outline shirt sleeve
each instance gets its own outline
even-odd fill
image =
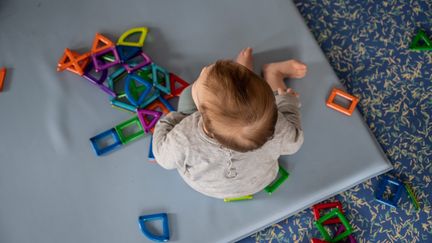
[[[179,145],[176,138],[176,134],[173,130],[177,124],[181,122],[187,115],[177,112],[171,112],[166,116],[159,120],[155,127],[153,135],[153,152],[155,159],[159,165],[166,169],[174,169],[180,167],[184,164],[184,160],[185,156],[182,152],[183,150],[180,144]]]
[[[301,126],[300,115],[300,103],[299,98],[291,94],[287,94],[283,95],[275,95],[276,102],[280,117],[282,115],[281,120],[280,118],[281,127],[279,132],[281,137],[280,147],[281,155],[288,155],[296,153],[300,148],[304,140],[304,136],[303,131]]]

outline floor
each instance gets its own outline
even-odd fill
[[[370,180],[328,200],[338,200],[342,202],[346,215],[354,229],[354,235],[358,242],[432,242],[432,215],[431,211],[432,187],[432,80],[432,51],[410,51],[409,46],[417,31],[422,29],[432,37],[432,2],[427,0],[295,0],[297,6],[338,76],[349,92],[360,98],[358,108],[394,167],[388,176],[411,184],[420,204],[420,211],[415,210],[407,195],[403,195],[396,210],[377,202],[373,197],[380,178]],[[313,216],[310,208],[276,224],[241,241],[242,242],[309,242],[312,237],[320,238],[320,234],[313,225]]]

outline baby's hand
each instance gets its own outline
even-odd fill
[[[289,94],[293,95],[297,97],[299,97],[299,94],[294,91],[293,89],[289,88],[285,90],[284,90],[280,88],[278,88],[278,94],[280,95],[284,95]]]

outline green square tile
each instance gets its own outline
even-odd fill
[[[323,216],[318,220],[314,223],[315,225],[318,229],[325,240],[325,241],[332,242],[337,242],[345,238],[351,234],[353,230],[351,226],[346,218],[341,211],[337,208],[335,208],[328,213]],[[345,231],[333,238],[332,238],[324,227],[323,223],[328,220],[335,217],[338,217],[345,228]]]
[[[126,144],[135,140],[139,138],[145,134],[145,133],[139,120],[137,116],[134,116],[134,117],[116,126],[115,125],[115,129],[118,134],[120,139],[123,144]],[[133,128],[135,125],[138,129],[131,134],[125,134],[125,130]]]
[[[274,182],[269,185],[264,189],[267,193],[271,195],[289,176],[289,174],[280,164],[279,167],[278,176],[279,178],[274,181]]]

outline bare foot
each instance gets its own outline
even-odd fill
[[[237,55],[236,62],[246,67],[250,70],[253,71],[253,61],[252,48],[249,47],[244,49]]]
[[[267,64],[263,66],[263,72],[264,76],[274,76],[272,75],[278,76],[282,78],[303,78],[306,74],[307,70],[307,66],[303,63],[297,60],[293,59],[292,59],[290,60],[289,60]]]

